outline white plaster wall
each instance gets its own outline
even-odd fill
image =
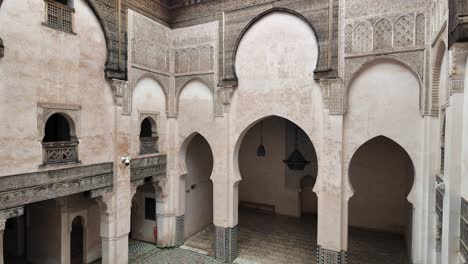
[[[236,60],[236,70],[239,80],[239,85],[235,93],[231,107],[232,126],[230,130],[231,142],[239,147],[243,135],[253,123],[264,117],[275,115],[286,118],[301,127],[311,139],[318,153],[320,152],[320,142],[322,106],[320,87],[313,79],[313,75],[316,65],[318,53],[317,41],[311,28],[301,19],[290,14],[280,13],[272,13],[257,21],[247,32],[242,39],[238,48]]]
[[[213,155],[207,141],[202,136],[198,135],[193,138],[188,147],[186,160],[188,173],[186,177],[185,191],[185,216],[184,237],[186,238],[196,233],[213,221],[213,185],[210,178],[213,168]]]
[[[80,142],[79,146],[80,158],[84,165],[112,161],[112,150],[113,102],[111,90],[104,77],[104,65],[106,58],[106,47],[104,35],[97,19],[91,10],[83,0],[75,0],[75,27],[76,35],[62,32],[43,26],[45,2],[41,0],[4,1],[0,13],[0,24],[3,39],[6,46],[5,55],[0,62],[0,122],[4,125],[0,127],[0,175],[36,171],[42,162],[42,149],[37,126],[37,102],[72,104],[82,105],[81,118],[81,134],[78,135]]]
[[[349,175],[351,183],[354,188],[354,195],[349,202],[349,225],[355,227],[404,234],[410,213],[411,215],[410,205],[406,198],[410,191],[412,186],[414,169],[410,159],[402,148],[387,138],[379,137],[368,142],[360,148],[355,154],[352,159],[349,170]]]
[[[213,94],[207,86],[202,82],[198,80],[193,80],[185,85],[179,96],[179,106],[178,127],[181,140],[184,140],[187,136],[196,131],[211,138],[214,128],[214,109]]]
[[[167,133],[166,108],[166,96],[160,84],[152,78],[142,78],[136,85],[133,92],[133,101],[132,106],[133,108],[131,118],[132,118],[130,131],[132,131],[131,140],[131,155],[136,158],[139,154],[140,148],[139,137],[141,128],[140,113],[158,113],[158,119],[156,120],[157,126],[157,132],[159,136],[158,144],[160,153],[166,153],[167,149]]]

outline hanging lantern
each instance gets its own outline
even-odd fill
[[[263,122],[261,122],[260,131],[260,145],[257,150],[257,156],[260,157],[265,157],[266,155],[266,150],[264,146],[263,145]]]
[[[289,169],[295,171],[302,171],[304,170],[306,165],[310,164],[310,161],[308,161],[304,158],[303,154],[299,151],[298,146],[298,129],[296,125],[295,130],[295,148],[287,160],[282,161],[286,163]]]

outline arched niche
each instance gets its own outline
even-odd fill
[[[168,107],[169,105],[167,92],[163,83],[158,77],[152,74],[148,73],[140,76],[132,82],[131,97],[131,101],[132,113],[137,112],[137,110],[153,111],[157,111],[166,115],[168,114]],[[153,100],[154,107],[148,102]]]

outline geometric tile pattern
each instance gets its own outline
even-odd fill
[[[237,227],[227,228],[220,227],[216,226],[216,260],[222,262],[232,262],[236,258],[238,254],[237,245],[238,244],[237,237]]]
[[[129,240],[129,263],[139,263],[143,260],[161,251],[163,249],[158,248],[156,245],[141,241],[133,240]]]
[[[176,242],[175,246],[181,246],[184,242],[184,215],[180,216],[177,216],[176,219]]]
[[[175,249],[163,250],[148,258],[143,261],[138,263],[145,264],[215,264],[219,263],[214,258],[184,249],[176,248]],[[138,262],[134,262],[132,263],[136,263]]]
[[[320,246],[318,246],[317,251],[317,255],[318,263],[321,264],[346,264],[347,262],[347,253],[344,251],[338,252],[326,249],[324,249]]]

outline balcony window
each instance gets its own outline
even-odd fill
[[[71,163],[78,162],[78,146],[79,142],[74,134],[74,130],[70,119],[62,114],[56,113],[49,117],[45,126],[45,134],[42,142],[43,152],[43,165],[51,165]]]
[[[46,14],[45,22],[44,24],[52,28],[71,33],[73,33],[73,21],[74,9],[70,5],[70,1],[64,0],[45,0]]]
[[[157,134],[156,128],[156,124],[154,120],[148,117],[143,120],[141,124],[140,135],[139,140],[140,138],[140,154],[147,154],[158,153],[158,140],[159,138]]]

